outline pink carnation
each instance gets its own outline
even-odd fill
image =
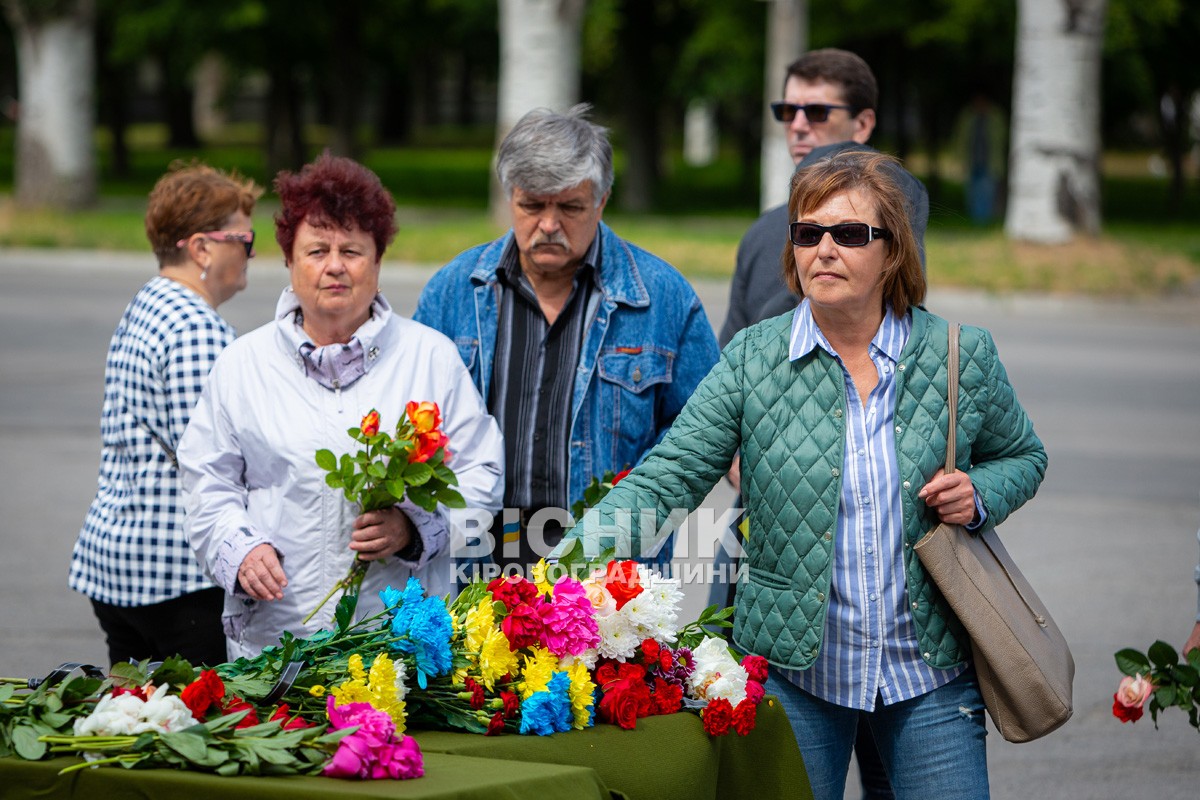
[[[592,604],[582,584],[573,578],[564,577],[555,584],[553,591],[553,602],[544,604],[539,609],[543,624],[542,637],[544,646],[557,656],[577,655],[599,644],[600,638]]]

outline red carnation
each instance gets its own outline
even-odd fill
[[[738,735],[744,736],[754,729],[756,722],[756,717],[757,705],[748,698],[739,703],[733,712],[732,719],[732,725]]]
[[[709,702],[702,712],[703,727],[710,736],[719,736],[727,733],[732,722],[733,709],[729,701],[724,698],[718,698]]]
[[[490,719],[485,735],[497,735],[503,733],[505,728],[505,717],[503,712],[496,712]]]
[[[655,684],[652,697],[653,703],[653,713],[657,715],[673,714],[679,711],[682,705],[683,691],[680,685],[668,683],[661,678],[655,678]]]
[[[765,694],[765,690],[763,684],[756,681],[747,681],[746,688],[746,696],[749,701],[756,705],[761,702]]]
[[[503,717],[506,719],[514,717],[519,712],[520,702],[518,697],[514,692],[506,691],[502,691],[500,695],[503,705]]]
[[[313,727],[313,724],[306,721],[297,714],[293,716],[287,703],[280,705],[270,717],[270,721],[280,721],[282,729],[289,730],[300,729]]]
[[[608,565],[605,586],[616,602],[616,607],[619,611],[630,600],[640,594],[643,590],[637,568],[636,562],[629,560],[624,561],[610,561]]]
[[[535,585],[523,577],[515,575],[510,575],[496,578],[489,582],[487,588],[495,600],[501,602],[510,611],[518,605],[532,601],[539,594]]]
[[[224,684],[213,670],[203,670],[195,681],[184,688],[180,695],[183,702],[192,712],[194,718],[198,721],[203,721],[208,710],[214,706],[219,707],[225,692]]]
[[[661,647],[654,639],[644,639],[641,645],[641,649],[644,657],[644,662],[648,665],[654,665],[659,659]]]

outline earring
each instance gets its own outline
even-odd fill
[[[200,278],[203,282],[204,280],[205,282],[207,275],[208,270],[205,267],[202,271]]]

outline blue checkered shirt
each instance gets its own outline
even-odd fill
[[[886,705],[923,695],[955,679],[966,666],[943,670],[931,668],[922,658],[908,601],[902,552],[903,520],[894,433],[894,412],[896,401],[896,365],[911,331],[911,315],[897,318],[889,307],[868,351],[880,378],[864,405],[848,371],[843,367],[847,398],[844,461],[829,604],[820,654],[809,670],[782,672],[790,682],[830,704],[873,712],[877,696]],[[795,360],[819,347],[838,358],[813,319],[807,299],[796,311],[791,333],[790,358]]]
[[[87,514],[72,556],[68,585],[94,600],[117,606],[141,606],[160,602],[213,586],[200,570],[184,533],[179,474],[173,463],[174,452],[217,356],[235,337],[235,331],[200,296],[171,279],[157,276],[143,286],[128,305],[111,339],[106,363],[104,399],[101,420],[101,460],[96,494]]]

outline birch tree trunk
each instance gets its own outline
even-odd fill
[[[497,146],[522,115],[535,108],[544,107],[559,112],[564,112],[578,101],[580,78],[580,43],[582,19],[587,0],[499,0],[500,60],[496,141]],[[490,204],[492,219],[503,225],[509,224],[507,199],[493,174]]]
[[[18,112],[15,171],[16,201],[22,207],[78,208],[93,203],[96,197],[96,160],[94,142],[94,0],[68,0],[50,3],[25,0],[5,0],[4,7],[14,32],[18,69]]]
[[[1068,242],[1078,234],[1096,235],[1100,226],[1100,61],[1107,0],[1019,0],[1006,233],[1010,238],[1048,244]]]
[[[784,126],[773,118],[768,103],[781,99],[787,67],[806,51],[808,44],[808,0],[768,0],[770,7],[768,17],[763,112],[763,130],[760,175],[760,208],[765,210],[787,201],[790,182],[795,166],[788,151]]]

